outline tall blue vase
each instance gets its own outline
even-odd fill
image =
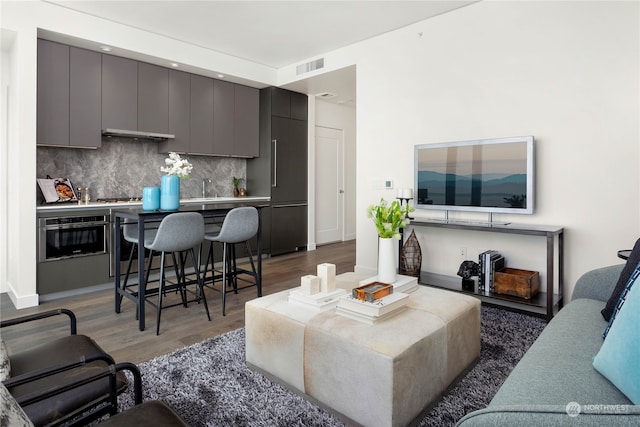
[[[160,209],[165,211],[178,210],[180,201],[180,178],[175,175],[163,175],[161,178],[160,205]]]

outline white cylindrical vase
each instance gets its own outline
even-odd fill
[[[390,284],[394,283],[397,279],[397,275],[395,253],[395,246],[393,238],[383,238],[379,237],[378,272],[378,281],[383,283]]]

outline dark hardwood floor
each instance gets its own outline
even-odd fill
[[[226,316],[222,316],[220,293],[210,290],[206,293],[212,320],[208,321],[202,304],[191,303],[187,308],[179,306],[162,309],[160,336],[156,336],[156,310],[147,303],[146,310],[146,330],[139,331],[133,302],[124,299],[120,315],[114,312],[114,294],[112,289],[42,303],[38,307],[16,310],[6,294],[0,296],[0,319],[5,319],[60,308],[72,309],[78,318],[78,333],[90,336],[117,361],[142,362],[177,349],[244,326],[244,303],[257,297],[255,287],[242,290],[237,294],[227,294]],[[298,286],[302,275],[316,274],[316,265],[326,262],[336,264],[337,274],[353,271],[355,263],[355,240],[320,246],[315,251],[299,252],[270,258],[263,261],[263,296]],[[66,316],[55,316],[55,320],[49,319],[2,329],[2,336],[12,350],[16,351],[34,346],[38,341],[54,335],[68,333],[68,321]]]

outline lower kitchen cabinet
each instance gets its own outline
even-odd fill
[[[307,211],[308,207],[305,203],[304,205],[292,205],[272,206],[271,211],[271,228],[270,245],[271,255],[277,255],[306,249],[307,239]]]
[[[58,293],[113,282],[113,278],[109,278],[109,254],[101,254],[99,255],[90,255],[43,262],[39,262],[37,268],[37,294],[44,295]]]

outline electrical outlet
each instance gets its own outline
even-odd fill
[[[461,259],[466,260],[467,254],[467,248],[465,247],[460,247],[459,250],[459,255]]]

